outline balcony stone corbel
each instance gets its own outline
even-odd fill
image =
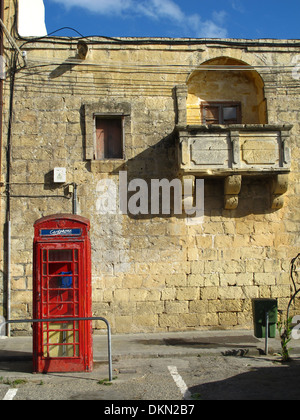
[[[242,176],[240,175],[233,175],[225,178],[224,191],[224,208],[227,210],[235,210],[238,206],[239,201],[239,197],[238,197],[241,190],[242,180]]]
[[[187,103],[188,89],[187,85],[180,85],[176,86],[177,109],[177,124],[179,125],[186,126],[187,122]]]
[[[288,188],[288,174],[279,174],[274,177],[272,181],[271,202],[271,208],[276,210],[282,208],[284,204],[284,194],[287,192]]]

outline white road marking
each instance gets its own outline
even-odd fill
[[[183,396],[185,400],[187,400],[191,399],[191,394],[187,386],[182,378],[179,374],[176,366],[168,366],[169,371],[179,389]]]
[[[4,396],[3,400],[13,400],[16,395],[18,391],[18,389],[9,389],[5,396]]]

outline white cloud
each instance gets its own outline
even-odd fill
[[[158,19],[161,18],[168,18],[175,21],[180,22],[184,20],[185,16],[179,6],[171,0],[150,0],[139,3],[138,9],[139,8],[145,12],[145,14],[148,14]]]
[[[68,9],[75,6],[87,9],[92,12],[104,15],[138,16],[142,16],[157,20],[162,20],[167,19],[180,28],[182,33],[189,37],[224,38],[227,36],[227,31],[224,25],[224,21],[226,13],[222,11],[213,13],[212,20],[203,20],[199,14],[187,14],[182,9],[174,0],[83,0],[50,0],[63,5]]]
[[[220,15],[213,16],[214,20],[202,20],[200,15],[196,14],[185,17],[185,23],[187,27],[191,29],[195,36],[201,38],[226,38],[228,35],[227,30],[224,26],[224,22],[220,20],[220,16],[225,17],[224,13],[220,11]]]
[[[197,31],[197,37],[214,38],[226,38],[228,35],[226,28],[222,28],[212,21],[205,21],[204,23],[203,21]]]
[[[107,14],[121,14],[125,11],[129,10],[133,5],[133,0],[74,0],[51,0],[54,2],[64,5],[67,9],[71,8],[75,6],[83,8],[88,10],[94,12],[106,15]]]
[[[245,9],[244,7],[240,2],[236,0],[232,0],[232,1],[231,5],[234,10],[241,13],[245,13]]]

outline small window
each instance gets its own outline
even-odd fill
[[[202,120],[203,124],[209,124],[207,125],[214,124],[241,124],[241,103],[237,102],[238,103],[232,102],[214,103],[202,103]]]
[[[116,159],[123,159],[123,121],[122,117],[104,117],[96,116],[95,119],[96,128],[95,151],[95,160]]]

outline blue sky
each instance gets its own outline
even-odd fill
[[[48,33],[66,26],[74,28],[84,36],[111,36],[156,37],[243,38],[249,39],[264,38],[287,39],[300,39],[300,0],[294,0],[198,0],[44,0],[46,12],[46,24]],[[54,34],[65,36],[78,36],[73,31],[64,31]]]

